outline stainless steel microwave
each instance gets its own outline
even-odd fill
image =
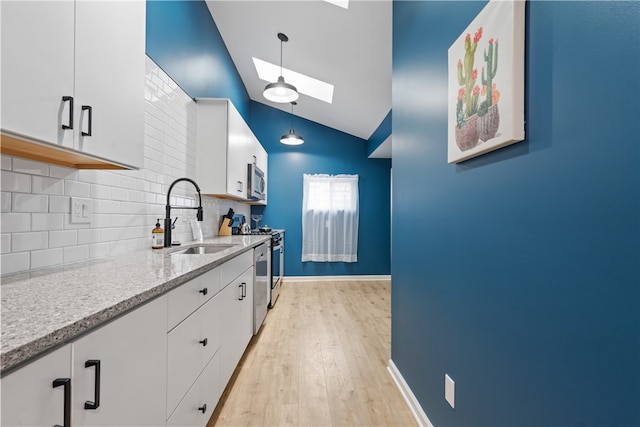
[[[263,171],[254,163],[250,163],[248,166],[248,193],[247,195],[250,200],[264,200],[265,198],[266,183]]]

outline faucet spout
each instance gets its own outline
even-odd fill
[[[183,177],[175,180],[169,187],[167,195],[166,214],[164,222],[165,228],[164,239],[164,247],[171,247],[172,243],[172,233],[171,210],[172,208],[185,209],[196,209],[197,211],[196,216],[198,221],[203,221],[203,213],[200,189],[196,182],[189,178]],[[199,204],[198,208],[182,206],[170,206],[170,195],[174,185],[182,181],[187,181],[193,184],[197,191],[199,200]]]

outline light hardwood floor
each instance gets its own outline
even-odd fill
[[[386,368],[390,355],[390,285],[388,281],[305,282],[294,283],[287,281],[283,286],[275,308],[270,310],[258,335],[254,336],[208,425],[213,426],[415,426],[416,422]]]

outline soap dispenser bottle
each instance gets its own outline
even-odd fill
[[[165,229],[161,228],[159,219],[157,219],[157,222],[155,227],[152,231],[152,248],[155,249],[160,249],[164,247],[164,230]]]

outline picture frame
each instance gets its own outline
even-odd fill
[[[491,0],[448,49],[448,164],[458,163],[517,142],[524,140],[524,109],[525,1],[511,0]]]

